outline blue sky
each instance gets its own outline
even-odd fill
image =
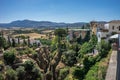
[[[22,20],[27,19],[41,21],[45,21],[62,22],[88,22],[92,20],[105,21],[116,20],[120,19],[120,0],[0,0],[0,23],[6,23],[17,20]]]

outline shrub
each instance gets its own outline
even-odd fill
[[[77,61],[76,56],[76,52],[72,50],[70,50],[68,51],[63,53],[62,58],[62,63],[63,61],[66,65],[70,66],[73,66]]]
[[[25,69],[27,71],[32,71],[32,70],[34,66],[33,62],[31,61],[25,61],[25,65],[24,63]]]
[[[34,80],[42,80],[41,74],[40,70],[36,67],[34,67],[32,71],[32,75],[33,73],[32,78]]]
[[[60,69],[59,78],[59,80],[61,80],[65,78],[68,74],[69,73],[69,69],[67,68],[62,68],[64,69]]]
[[[17,80],[17,75],[16,71],[11,68],[8,68],[6,71],[6,79],[4,80]]]
[[[0,80],[4,80],[4,77],[2,73],[0,73]]]
[[[5,60],[7,64],[13,64],[16,58],[15,51],[14,50],[11,50],[4,52],[4,53],[3,57],[4,55],[4,60]]]
[[[23,66],[19,66],[16,70],[17,71],[17,75],[19,80],[23,80],[21,79],[24,78],[26,72],[24,67]]]
[[[74,78],[81,80],[83,80],[84,76],[84,69],[75,67],[74,66],[72,74]]]

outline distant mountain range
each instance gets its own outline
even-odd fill
[[[46,21],[39,21],[25,20],[16,20],[18,21],[14,21],[10,23],[0,23],[0,27],[8,27],[6,28],[15,27],[29,27],[36,28],[49,27],[83,27],[81,26],[88,24],[84,22],[70,23],[61,23]]]

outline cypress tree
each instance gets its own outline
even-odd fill
[[[12,38],[12,47],[15,47],[16,43],[14,38]]]

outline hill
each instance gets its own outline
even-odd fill
[[[30,27],[35,28],[33,27],[37,28],[48,27],[68,27],[66,26],[71,27],[83,27],[81,26],[88,24],[84,22],[70,23],[61,23],[46,21],[39,21],[25,20],[16,20],[18,21],[14,21],[10,23],[0,23],[0,27]]]

